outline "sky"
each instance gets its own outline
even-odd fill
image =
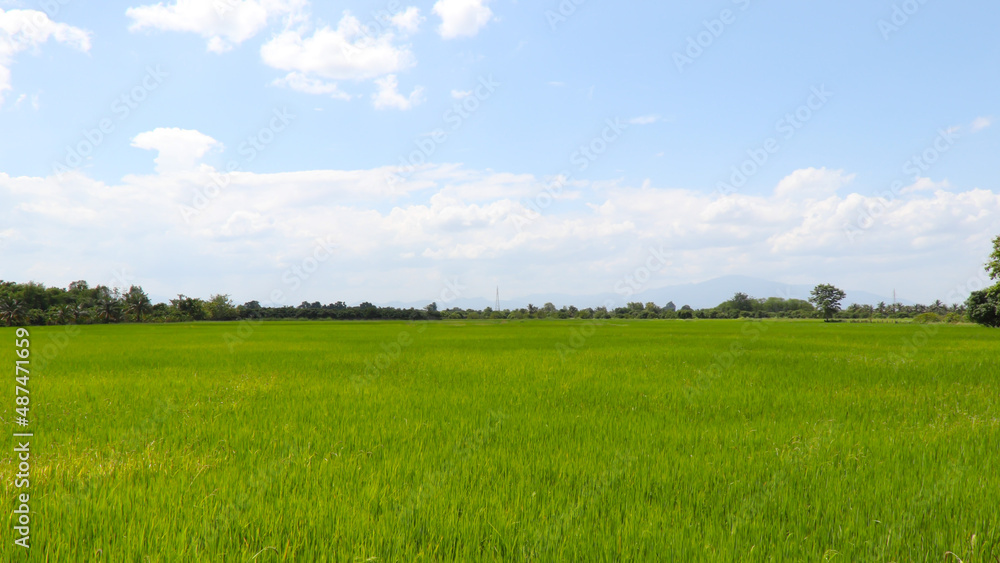
[[[310,2],[306,0],[184,0],[168,1],[0,0],[0,279],[60,286],[81,279],[113,286],[141,285],[155,298],[228,294],[238,303],[437,301],[441,307],[453,299],[554,293],[582,295],[644,290],[738,274],[798,285],[825,283],[921,302],[959,301],[986,282],[982,266],[1000,229],[1000,183],[995,167],[1000,149],[1000,35],[995,33],[1000,4],[985,1],[895,0],[820,2],[743,0],[602,2],[595,0],[479,0]]]

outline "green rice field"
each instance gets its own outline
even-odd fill
[[[2,505],[7,513],[0,561],[69,561],[999,561],[1000,548],[1000,332],[968,325],[857,324],[741,321],[604,321],[572,321],[388,323],[295,322],[37,327],[31,331],[31,549],[13,546],[16,460],[14,450],[14,329],[0,329],[0,355],[9,375],[0,414],[9,431],[0,460]]]

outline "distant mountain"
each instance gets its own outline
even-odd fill
[[[814,286],[808,285],[793,285],[743,276],[726,276],[703,282],[649,289],[628,297],[615,293],[608,293],[588,295],[548,294],[537,294],[501,300],[501,307],[505,309],[525,308],[529,303],[539,307],[548,302],[553,303],[556,307],[575,306],[579,308],[596,307],[609,303],[620,307],[629,302],[653,302],[661,306],[671,301],[679,308],[686,304],[696,309],[711,308],[731,298],[737,292],[743,292],[755,298],[780,297],[807,300]],[[892,298],[858,290],[846,290],[847,296],[844,302],[845,307],[855,303],[876,305],[880,302],[892,303]],[[454,308],[481,310],[494,305],[493,300],[482,298],[464,298],[445,303],[436,300],[440,309]],[[401,302],[379,303],[387,306],[423,308],[433,300],[423,302]],[[911,301],[897,300],[900,304],[913,305]]]

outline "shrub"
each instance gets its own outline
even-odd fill
[[[966,302],[969,318],[976,323],[991,327],[1000,327],[1000,283],[990,288],[972,293]]]
[[[920,324],[937,323],[941,322],[941,318],[938,314],[931,312],[926,312],[918,315],[914,317],[914,322]]]

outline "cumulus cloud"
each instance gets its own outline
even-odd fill
[[[395,75],[389,75],[381,79],[375,81],[378,87],[378,91],[372,96],[373,104],[376,109],[391,109],[408,110],[424,101],[423,88],[418,86],[407,96],[401,95],[398,91],[398,81]]]
[[[490,0],[438,0],[433,7],[433,12],[441,18],[441,23],[438,29],[440,36],[445,39],[453,39],[461,37],[473,37],[493,18],[493,12],[487,5]]]
[[[841,170],[829,170],[825,168],[809,168],[796,171],[782,180],[775,189],[775,195],[784,198],[824,198],[835,195],[839,189],[851,182],[856,177],[852,174],[846,174]]]
[[[159,155],[155,158],[156,170],[162,174],[192,170],[202,157],[213,149],[221,149],[223,145],[211,137],[196,130],[188,130],[176,128],[158,128],[148,132],[141,133],[133,138],[131,145],[137,148],[158,151]]]
[[[15,56],[22,51],[34,49],[50,40],[65,44],[80,51],[88,52],[90,48],[90,32],[66,24],[53,22],[44,12],[33,10],[0,10],[0,105],[6,92],[12,89],[10,66]]]
[[[717,198],[698,190],[658,188],[647,182],[639,186],[574,182],[555,198],[539,198],[552,180],[531,175],[472,170],[456,165],[428,165],[412,173],[404,183],[390,184],[386,179],[396,168],[294,171],[265,174],[238,171],[228,174],[197,162],[219,144],[210,137],[192,130],[159,129],[136,136],[135,147],[158,151],[156,174],[125,176],[119,183],[105,184],[78,172],[44,178],[0,176],[1,245],[6,239],[31,242],[4,246],[5,265],[41,281],[64,284],[81,277],[104,280],[118,262],[108,262],[107,245],[114,245],[116,256],[135,256],[131,266],[149,290],[167,295],[231,292],[239,299],[266,299],[275,288],[293,296],[282,280],[283,271],[311,255],[319,239],[336,241],[337,259],[321,267],[290,303],[307,300],[435,300],[443,276],[461,275],[465,283],[500,278],[509,295],[544,292],[612,293],[616,281],[642,264],[651,245],[674,251],[675,261],[650,286],[690,282],[730,274],[831,283],[862,289],[911,285],[910,296],[931,300],[946,297],[955,275],[963,280],[976,273],[1000,224],[1000,194],[985,189],[930,189],[931,180],[890,200],[849,183],[850,173],[817,169],[792,172],[771,194]],[[785,197],[806,191],[823,197]],[[403,278],[411,281],[404,288],[394,281]],[[862,233],[851,238],[848,228]]]
[[[277,18],[284,16],[301,17],[301,13],[308,3],[303,0],[177,0],[172,4],[159,3],[128,8],[125,15],[133,21],[129,28],[133,32],[148,29],[195,33],[209,40],[207,46],[209,51],[220,53],[227,51],[256,35]]]
[[[405,34],[414,34],[419,30],[419,26],[426,20],[421,16],[418,8],[412,6],[392,16],[391,20],[392,24],[401,32]]]
[[[414,67],[416,60],[409,46],[398,44],[393,29],[374,28],[379,33],[374,33],[348,12],[344,13],[336,29],[324,26],[307,35],[300,30],[286,29],[262,46],[261,55],[264,62],[273,68],[290,72],[274,83],[307,93],[329,94],[337,98],[350,99],[349,95],[342,93],[336,81],[345,80],[359,82],[377,79],[376,107],[395,107],[405,109],[419,102],[422,88],[407,98],[394,92],[395,73]],[[409,9],[396,15],[393,19],[394,26],[413,31],[419,23],[419,11]]]

